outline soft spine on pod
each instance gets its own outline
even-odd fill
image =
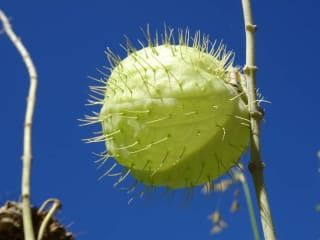
[[[233,53],[227,51],[221,44],[216,50],[207,37],[201,37],[198,31],[189,45],[189,31],[179,31],[179,41],[176,45],[172,41],[172,29],[168,34],[166,30],[163,42],[159,44],[156,34],[156,41],[152,42],[149,34],[147,34],[148,46],[136,51],[130,44],[126,48],[128,55],[123,61],[108,49],[107,55],[112,67],[110,76],[106,77],[105,86],[92,87],[93,91],[104,96],[102,100],[94,99],[91,103],[103,105],[96,117],[87,117],[88,123],[100,122],[102,126],[102,135],[88,140],[89,142],[104,141],[107,147],[107,152],[103,160],[113,157],[125,170],[120,176],[117,183],[121,182],[130,174],[139,181],[146,185],[157,186],[164,186],[172,189],[196,186],[215,179],[224,174],[237,164],[241,155],[247,147],[249,139],[248,114],[247,104],[242,89],[232,77],[233,70],[232,61]]]

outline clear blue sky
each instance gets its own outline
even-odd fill
[[[32,201],[38,205],[48,197],[56,197],[62,200],[63,210],[58,216],[64,224],[74,223],[70,229],[82,240],[169,239],[200,240],[211,239],[252,239],[252,235],[247,210],[241,194],[241,211],[234,216],[228,213],[232,192],[223,195],[202,196],[200,189],[195,190],[192,200],[186,202],[181,196],[171,200],[160,198],[138,201],[128,206],[129,195],[112,188],[113,179],[107,178],[97,181],[103,170],[97,171],[94,162],[95,158],[90,152],[98,152],[104,147],[98,144],[86,145],[80,139],[90,136],[92,128],[78,127],[78,119],[91,110],[84,106],[89,92],[87,87],[92,83],[86,76],[97,75],[96,68],[108,64],[103,51],[108,47],[123,55],[118,43],[124,43],[124,33],[132,39],[143,38],[139,28],[150,24],[151,29],[162,29],[164,21],[173,28],[190,26],[191,31],[200,30],[215,39],[222,40],[236,53],[236,65],[244,64],[244,34],[240,0],[154,1],[139,0],[97,1],[33,1],[1,0],[0,6],[10,18],[15,30],[30,51],[39,73],[39,89],[34,124],[34,159],[32,181]],[[320,200],[318,165],[315,152],[320,148],[319,73],[320,40],[319,25],[319,1],[278,0],[260,1],[254,0],[253,5],[255,21],[258,25],[257,42],[258,85],[266,99],[273,103],[265,106],[266,115],[262,131],[263,155],[266,165],[265,175],[275,224],[279,239],[318,239],[320,235],[320,214],[313,209]],[[22,147],[22,131],[28,83],[26,71],[20,57],[3,33],[0,37],[0,52],[1,106],[0,129],[1,170],[0,175],[0,202],[10,199],[18,199],[20,194],[20,178]],[[230,226],[226,231],[216,237],[208,235],[211,225],[207,217],[216,207],[219,200],[221,210]],[[248,158],[244,158],[243,163],[248,164]]]

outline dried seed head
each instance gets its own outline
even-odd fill
[[[21,203],[11,201],[7,201],[0,209],[0,240],[7,240],[11,239],[18,240],[23,240],[24,236],[22,216],[22,210]],[[75,239],[71,232],[67,231],[65,227],[59,223],[56,219],[50,218],[42,239],[45,240],[73,240]],[[38,211],[40,210],[32,206],[32,217],[33,227],[36,233],[38,233],[42,222],[46,216],[47,212],[43,211]]]
[[[221,215],[219,211],[216,211],[212,213],[209,217],[210,220],[211,218],[212,223],[215,224],[216,224],[222,220]]]
[[[231,205],[230,208],[230,212],[233,213],[234,213],[239,211],[240,207],[239,201],[236,199],[234,200],[233,200]]]
[[[213,225],[210,232],[212,234],[217,234],[221,232],[226,228],[227,228],[228,224],[225,222],[221,216],[221,214],[217,211],[216,211],[209,216],[209,217]]]

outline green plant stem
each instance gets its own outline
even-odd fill
[[[254,208],[249,188],[245,177],[243,173],[239,171],[239,172],[236,173],[236,179],[242,183],[243,188],[247,205],[248,207],[249,215],[253,233],[254,237],[255,240],[260,240],[259,230],[258,227],[255,214]]]
[[[35,67],[31,58],[27,50],[21,41],[16,35],[12,29],[8,19],[4,13],[0,9],[0,19],[3,24],[3,28],[8,37],[16,48],[21,56],[27,68],[30,80],[30,84],[29,91],[27,99],[27,103],[25,119],[24,128],[23,153],[22,161],[23,159],[22,182],[21,190],[22,198],[23,224],[24,232],[24,240],[35,240],[35,236],[33,228],[32,219],[30,197],[30,180],[31,172],[32,152],[31,141],[32,122],[35,103],[36,96],[37,82],[37,73]]]
[[[270,240],[275,240],[276,238],[273,224],[266,190],[264,182],[264,173],[263,175],[264,164],[261,157],[260,150],[260,123],[262,115],[257,102],[256,89],[256,72],[257,68],[255,64],[255,38],[256,24],[254,26],[250,0],[242,0],[242,5],[244,18],[246,39],[246,63],[244,69],[244,73],[247,84],[247,89],[248,105],[250,114],[251,130],[251,160],[249,165],[249,169],[253,179],[260,213],[260,217],[265,239]]]

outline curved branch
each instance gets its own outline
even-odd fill
[[[256,219],[254,208],[254,206],[252,202],[252,198],[250,194],[249,186],[248,186],[246,178],[243,172],[242,166],[241,165],[241,169],[234,174],[234,179],[240,182],[241,182],[244,192],[249,214],[250,220],[254,238],[256,240],[260,240],[259,230],[258,229],[258,225]]]
[[[0,20],[3,24],[4,31],[18,51],[22,58],[24,62],[28,72],[30,80],[29,93],[28,93],[24,127],[23,154],[22,161],[23,159],[22,184],[21,188],[22,200],[23,215],[24,237],[27,240],[33,240],[35,239],[33,227],[32,223],[32,219],[30,199],[30,179],[31,173],[32,151],[31,141],[32,124],[35,103],[36,99],[37,79],[37,74],[36,69],[30,56],[27,50],[21,41],[12,29],[8,19],[4,13],[4,12],[0,10]]]
[[[43,220],[40,226],[37,238],[37,240],[42,240],[46,229],[48,225],[50,220],[58,209],[61,208],[61,204],[59,200],[57,199],[49,199],[45,201],[39,209],[38,212],[39,213],[43,212],[49,203],[52,203],[52,205],[50,209]]]

